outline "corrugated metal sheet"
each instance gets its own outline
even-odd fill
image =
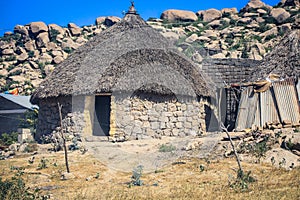
[[[280,121],[278,113],[276,109],[274,96],[272,94],[270,89],[266,91],[261,93],[260,94],[260,127],[264,127],[264,125],[268,122]]]
[[[253,124],[259,127],[261,127],[261,122],[260,109],[261,111],[260,106],[260,101],[258,101],[256,108],[255,116],[254,119],[254,123]]]
[[[298,124],[300,119],[299,110],[299,104],[294,79],[287,79],[283,81],[274,82],[273,84],[273,88],[277,103],[281,121],[288,120],[292,122],[294,124]]]
[[[37,108],[39,107],[30,103],[30,98],[31,96],[14,95],[1,93],[0,96],[1,97],[2,97],[19,105],[25,107],[23,108],[32,109]]]
[[[235,130],[240,131],[246,128],[247,128],[251,127],[254,122],[255,118],[255,114],[257,109],[258,98],[258,94],[254,92],[252,87],[248,87],[242,92],[241,97],[238,114],[236,124]]]
[[[300,80],[299,78],[296,86],[298,95],[298,101],[300,98]]]

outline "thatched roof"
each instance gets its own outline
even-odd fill
[[[210,96],[211,93],[201,70],[188,58],[178,51],[176,47],[174,46],[158,32],[148,25],[131,7],[129,11],[121,21],[99,34],[75,51],[65,60],[57,66],[50,76],[45,79],[36,90],[33,95],[31,101],[37,103],[39,99],[62,96],[94,94],[104,92],[126,91],[133,92],[138,89],[142,88],[146,89],[145,85],[154,84],[163,85],[171,90],[176,94],[189,95]]]
[[[286,35],[276,47],[267,55],[262,63],[258,67],[259,70],[255,70],[251,76],[253,81],[260,79],[264,79],[271,74],[279,74],[282,78],[293,77],[299,77],[300,69],[300,29],[294,30]]]

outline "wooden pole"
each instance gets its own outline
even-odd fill
[[[63,141],[63,146],[65,158],[65,162],[67,173],[70,173],[68,161],[68,156],[67,152],[66,141],[65,136],[63,132],[62,113],[62,104],[61,106],[59,102],[57,103],[58,105],[60,120],[60,134]]]
[[[230,135],[228,131],[228,127],[227,129],[223,123],[221,123],[220,128],[224,131],[225,131],[229,139],[231,145],[234,152],[235,157],[238,164],[239,169],[242,174],[243,172],[242,168],[239,157],[234,145]]]

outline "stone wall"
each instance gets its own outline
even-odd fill
[[[245,82],[248,80],[253,70],[255,70],[258,65],[263,61],[254,60],[250,59],[231,59],[225,58],[227,59],[209,59],[203,60],[202,65],[202,69],[213,81],[218,87],[222,87],[226,86],[224,83],[224,81],[228,84],[234,83]]]
[[[188,135],[201,135],[205,130],[205,118],[204,103],[195,99],[191,99],[181,102],[172,100],[170,101],[160,101],[157,97],[155,102],[145,99],[141,99],[137,97],[132,98],[118,99],[115,102],[116,124],[115,122],[116,129],[114,126],[116,135],[120,135],[132,139],[138,139],[148,137],[159,138],[162,136],[173,136],[182,137]]]
[[[56,128],[60,126],[60,119],[58,109],[58,102],[63,106],[62,108],[62,112],[63,120],[72,110],[72,98],[70,97],[61,97],[57,98],[53,98],[43,99],[39,101],[39,114],[37,130],[36,132],[35,139],[40,140],[41,135],[47,135],[52,133]]]
[[[204,101],[200,101],[193,97],[185,98],[185,100],[179,101],[157,95],[153,98],[157,101],[146,99],[142,99],[138,97],[115,98],[115,95],[111,97],[110,135],[117,140],[122,141],[129,139],[140,139],[149,137],[158,138],[162,136],[172,136],[183,137],[187,135],[192,135],[196,136],[204,133],[206,128],[205,117]],[[86,137],[93,136],[93,129],[88,133],[85,132],[85,125],[94,123],[94,121],[87,122],[87,119],[94,120],[91,118],[86,118],[84,104],[86,104],[87,98],[80,98],[80,101],[72,99],[71,97],[66,97],[55,99],[53,98],[40,101],[39,122],[37,132],[35,138],[39,140],[42,135],[46,135],[57,132],[60,125],[60,121],[57,103],[59,101],[63,106],[63,128],[67,134],[80,135]],[[76,105],[80,102],[82,106]],[[94,115],[93,110],[91,115]]]

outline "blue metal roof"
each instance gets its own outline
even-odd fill
[[[32,109],[31,110],[36,108],[37,110],[38,108],[39,107],[30,103],[30,97],[32,96],[28,96],[16,95],[0,93],[0,97],[2,97],[10,101],[15,103],[28,109]]]

